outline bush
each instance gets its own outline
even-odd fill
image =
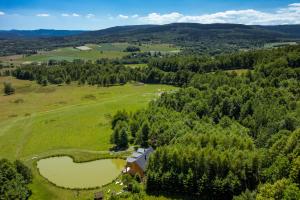
[[[140,51],[140,48],[135,46],[129,46],[123,51],[128,52],[135,52]]]
[[[19,161],[14,162],[16,163],[11,163],[11,162],[5,159],[1,159],[0,162],[0,199],[10,200],[11,199],[18,199],[23,200],[28,199],[31,194],[31,192],[28,187],[27,185],[30,181],[31,183],[32,176],[31,178],[31,173],[28,168]]]
[[[15,89],[10,82],[4,82],[4,92],[6,95],[10,95],[15,93]]]
[[[17,160],[14,162],[17,172],[23,176],[26,183],[27,184],[32,182],[32,173],[30,169],[20,161],[18,160]]]
[[[135,193],[140,193],[141,189],[141,187],[139,183],[135,182],[134,182],[132,186],[132,192]]]

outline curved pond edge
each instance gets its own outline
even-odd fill
[[[34,162],[35,171],[36,169],[37,171],[39,176],[43,178],[42,179],[46,180],[49,184],[58,188],[74,191],[83,191],[100,189],[106,186],[111,184],[117,180],[120,176],[122,172],[120,172],[120,175],[115,179],[108,183],[101,186],[85,188],[72,188],[61,186],[58,185],[52,182],[48,179],[40,174],[40,171],[37,166],[38,161],[41,161],[39,160],[55,157],[70,157],[73,161],[75,163],[85,163],[99,160],[112,159],[121,159],[126,160],[126,158],[125,156],[115,155],[104,155],[103,158],[99,158],[82,161],[76,161],[75,156],[67,154],[52,154],[54,155],[50,155],[42,157],[37,158]]]

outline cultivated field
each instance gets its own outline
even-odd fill
[[[125,48],[133,44],[125,43],[105,43],[101,44],[88,44],[84,46],[76,47],[75,48],[71,47],[60,48],[50,51],[44,51],[34,55],[28,56],[24,56],[20,55],[16,56],[12,56],[0,57],[0,61],[7,63],[13,63],[18,64],[34,62],[42,62],[50,60],[65,60],[72,61],[75,59],[90,60],[94,61],[98,59],[105,58],[111,59],[116,58],[120,58],[124,56],[129,54],[128,52],[124,52]],[[167,44],[143,44],[139,47],[141,50],[141,52],[151,52],[172,53],[176,53],[181,50],[173,45]]]
[[[38,85],[34,82],[28,81],[17,80],[11,77],[0,77],[1,88],[4,81],[10,81],[16,88],[16,94],[9,96],[0,95],[0,158],[7,158],[11,160],[20,159],[33,169],[35,179],[31,187],[34,195],[30,199],[74,199],[74,197],[85,200],[87,196],[92,197],[93,191],[83,191],[77,192],[73,190],[69,190],[61,189],[50,184],[43,178],[39,176],[35,166],[37,159],[48,156],[62,154],[71,155],[78,161],[85,161],[103,157],[112,156],[108,151],[111,146],[109,139],[111,133],[110,124],[111,116],[118,110],[126,109],[128,111],[133,111],[145,107],[148,102],[158,97],[161,92],[175,89],[174,87],[163,85],[147,85],[137,86],[130,84],[105,88],[94,86],[79,86],[75,84],[59,86],[51,85],[44,87]],[[112,184],[107,188],[114,188],[119,186]]]

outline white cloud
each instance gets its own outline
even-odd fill
[[[5,14],[5,13],[1,11],[0,12],[0,16],[6,15]]]
[[[134,18],[138,18],[140,16],[137,14],[135,14],[130,17]]]
[[[40,13],[35,16],[40,17],[49,17],[51,15],[47,13]]]
[[[157,24],[164,24],[178,21],[181,18],[185,16],[181,14],[176,12],[171,12],[173,13],[166,14],[162,14],[162,15],[158,13],[151,13],[144,17],[140,17],[140,20],[143,21],[150,23]]]
[[[79,17],[82,15],[75,13],[70,13],[72,14],[66,13],[62,13],[61,16],[64,17]],[[93,17],[91,15],[93,14],[89,14],[85,16],[88,17]]]
[[[91,18],[95,17],[95,15],[90,13],[86,15],[86,18],[90,19]]]
[[[294,4],[289,4],[289,7],[300,7],[300,3],[292,3]]]
[[[125,15],[119,14],[121,15],[118,15],[119,18],[124,19],[128,19],[130,17]]]
[[[183,22],[206,23],[227,23],[252,24],[264,25],[285,24],[300,24],[300,3],[295,3],[287,6],[287,7],[279,9],[273,12],[264,12],[252,9],[238,10],[231,10],[209,14],[197,15],[185,15],[177,12],[173,12],[164,14],[156,13],[151,13],[146,16],[139,17],[138,20],[144,23],[157,24],[163,24],[177,22]]]
[[[80,15],[76,13],[72,13],[72,16],[75,17],[79,17]]]

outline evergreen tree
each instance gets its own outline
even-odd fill
[[[120,138],[118,146],[122,148],[124,148],[128,147],[128,134],[126,128],[123,127],[120,132]]]
[[[140,143],[142,147],[148,147],[148,142],[150,129],[149,124],[147,121],[143,123],[140,130],[139,135],[139,143]]]

